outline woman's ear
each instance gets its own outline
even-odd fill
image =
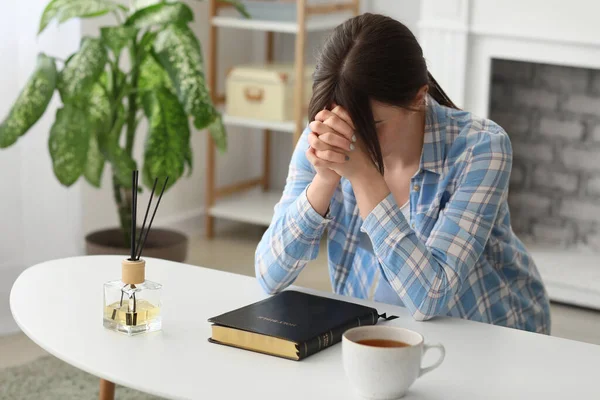
[[[417,93],[413,106],[416,109],[421,109],[425,106],[426,102],[426,98],[428,93],[429,86],[427,85],[423,85],[419,90]]]

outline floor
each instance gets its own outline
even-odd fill
[[[221,231],[217,237],[211,241],[201,237],[193,238],[190,243],[190,252],[188,258],[188,263],[248,275],[254,275],[254,249],[263,232],[262,228],[247,226],[232,225]],[[558,304],[552,304],[552,334],[556,336],[600,345],[600,312],[572,307]],[[23,364],[45,355],[44,351],[22,334],[0,337],[0,368]],[[331,290],[326,264],[326,254],[323,250],[314,263],[309,264],[301,274],[295,284],[306,287],[327,291]]]

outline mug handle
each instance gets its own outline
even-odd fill
[[[433,370],[439,366],[443,361],[445,357],[445,349],[443,345],[441,344],[424,344],[423,349],[423,355],[430,349],[436,348],[438,349],[440,353],[440,357],[439,358],[435,363],[428,367],[422,368],[420,368],[419,375],[419,377],[423,376],[424,374]]]

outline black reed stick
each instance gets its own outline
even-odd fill
[[[139,246],[140,248],[141,239],[143,234],[151,204],[155,190],[158,180],[158,178],[155,178],[155,179],[148,204],[143,221],[143,223],[139,236],[137,240],[138,240],[135,252],[135,254],[138,254]],[[139,257],[136,258],[139,259]]]
[[[135,260],[136,250],[135,240],[136,236],[136,220],[137,198],[137,192],[138,174],[138,170],[134,170],[132,173],[132,201],[131,208],[132,206],[131,229],[130,236],[131,240],[130,259],[131,261]]]
[[[152,216],[148,226],[145,232],[144,238],[142,243],[141,243],[139,252],[137,256],[138,261],[141,256],[141,254],[150,230],[152,224],[158,208],[167,184],[169,177],[167,176],[164,183],[156,205]]]

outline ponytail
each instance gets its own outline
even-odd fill
[[[450,108],[459,109],[452,101],[444,91],[439,84],[435,79],[432,74],[428,70],[429,90],[430,94],[439,104]]]

